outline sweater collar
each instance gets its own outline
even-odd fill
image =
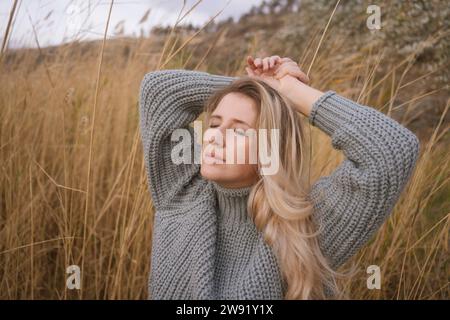
[[[216,192],[218,203],[218,210],[219,208],[218,217],[220,222],[226,225],[239,225],[245,223],[252,222],[251,217],[247,213],[247,204],[249,195],[251,190],[253,186],[244,187],[238,188],[228,188],[224,187],[213,181],[212,183]]]

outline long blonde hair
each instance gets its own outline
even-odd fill
[[[245,76],[237,79],[227,86],[216,91],[207,101],[205,107],[205,118],[207,123],[212,113],[224,96],[229,93],[236,92],[244,94],[252,99],[258,107],[257,129],[263,128],[268,130],[279,129],[279,163],[279,169],[275,175],[261,175],[257,183],[253,186],[248,199],[247,208],[257,228],[263,234],[265,242],[270,245],[277,258],[283,278],[284,299],[320,299],[327,298],[326,288],[331,289],[333,293],[338,294],[335,279],[335,273],[320,250],[318,238],[318,231],[313,219],[313,207],[308,197],[310,191],[309,176],[309,154],[301,116],[284,97],[263,81]],[[262,167],[258,160],[258,168]],[[272,146],[269,140],[268,147]]]

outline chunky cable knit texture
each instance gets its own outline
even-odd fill
[[[172,147],[180,141],[171,141],[171,133],[178,128],[188,128],[193,136],[193,129],[188,126],[202,112],[205,101],[215,90],[227,85],[238,78],[180,69],[149,72],[143,79],[140,92],[140,125],[148,182],[155,211],[149,282],[149,299],[282,299],[285,287],[274,253],[265,242],[247,213],[246,204],[251,188],[228,189],[201,177],[199,163],[175,165],[171,160]],[[347,158],[330,175],[319,178],[314,184],[310,195],[315,208],[314,217],[321,231],[319,238],[320,247],[334,268],[339,267],[371,238],[392,210],[413,171],[419,152],[419,142],[414,134],[394,120],[374,109],[354,102],[328,90],[312,107],[309,122],[328,135],[334,148],[342,151]]]

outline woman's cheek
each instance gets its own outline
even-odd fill
[[[233,153],[234,159],[234,164],[246,165],[247,164],[257,164],[257,144],[256,146],[257,141],[251,137],[247,136],[238,136],[235,140]]]
[[[258,155],[258,151],[257,138],[252,136],[248,137],[246,137],[245,142],[244,149],[245,147],[245,164],[257,165]]]

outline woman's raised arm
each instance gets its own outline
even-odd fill
[[[328,91],[312,105],[309,122],[331,137],[332,146],[338,150],[342,150],[346,158],[332,174],[320,178],[313,184],[310,196],[314,204],[315,212],[314,216],[321,230],[319,238],[321,247],[333,267],[337,267],[341,265],[369,240],[391,212],[413,171],[419,154],[419,142],[416,135],[396,121],[373,108],[359,104],[332,91]]]
[[[173,69],[149,72],[145,75],[141,83],[139,104],[141,136],[144,150],[144,157],[152,200],[156,208],[160,208],[167,204],[179,189],[197,173],[199,166],[193,162],[194,151],[191,152],[192,158],[191,164],[173,164],[171,157],[172,148],[179,142],[170,140],[174,130],[184,128],[189,130],[192,143],[194,138],[192,128],[189,127],[189,123],[195,120],[203,110],[204,103],[213,91],[232,82],[235,78],[226,76],[214,75],[205,72],[180,69]]]
[[[332,91],[322,92],[307,85],[309,79],[292,59],[275,56],[262,59],[254,59],[249,55],[247,73],[251,76],[260,77],[287,98],[297,110],[309,118],[309,123],[319,128],[330,137],[332,145],[335,149],[343,151],[346,158],[332,174],[321,178],[312,185],[310,197],[315,209],[314,217],[320,229],[319,241],[322,250],[332,266],[336,268],[342,264],[367,242],[391,212],[413,171],[419,154],[419,141],[411,131],[376,109],[359,104]]]

